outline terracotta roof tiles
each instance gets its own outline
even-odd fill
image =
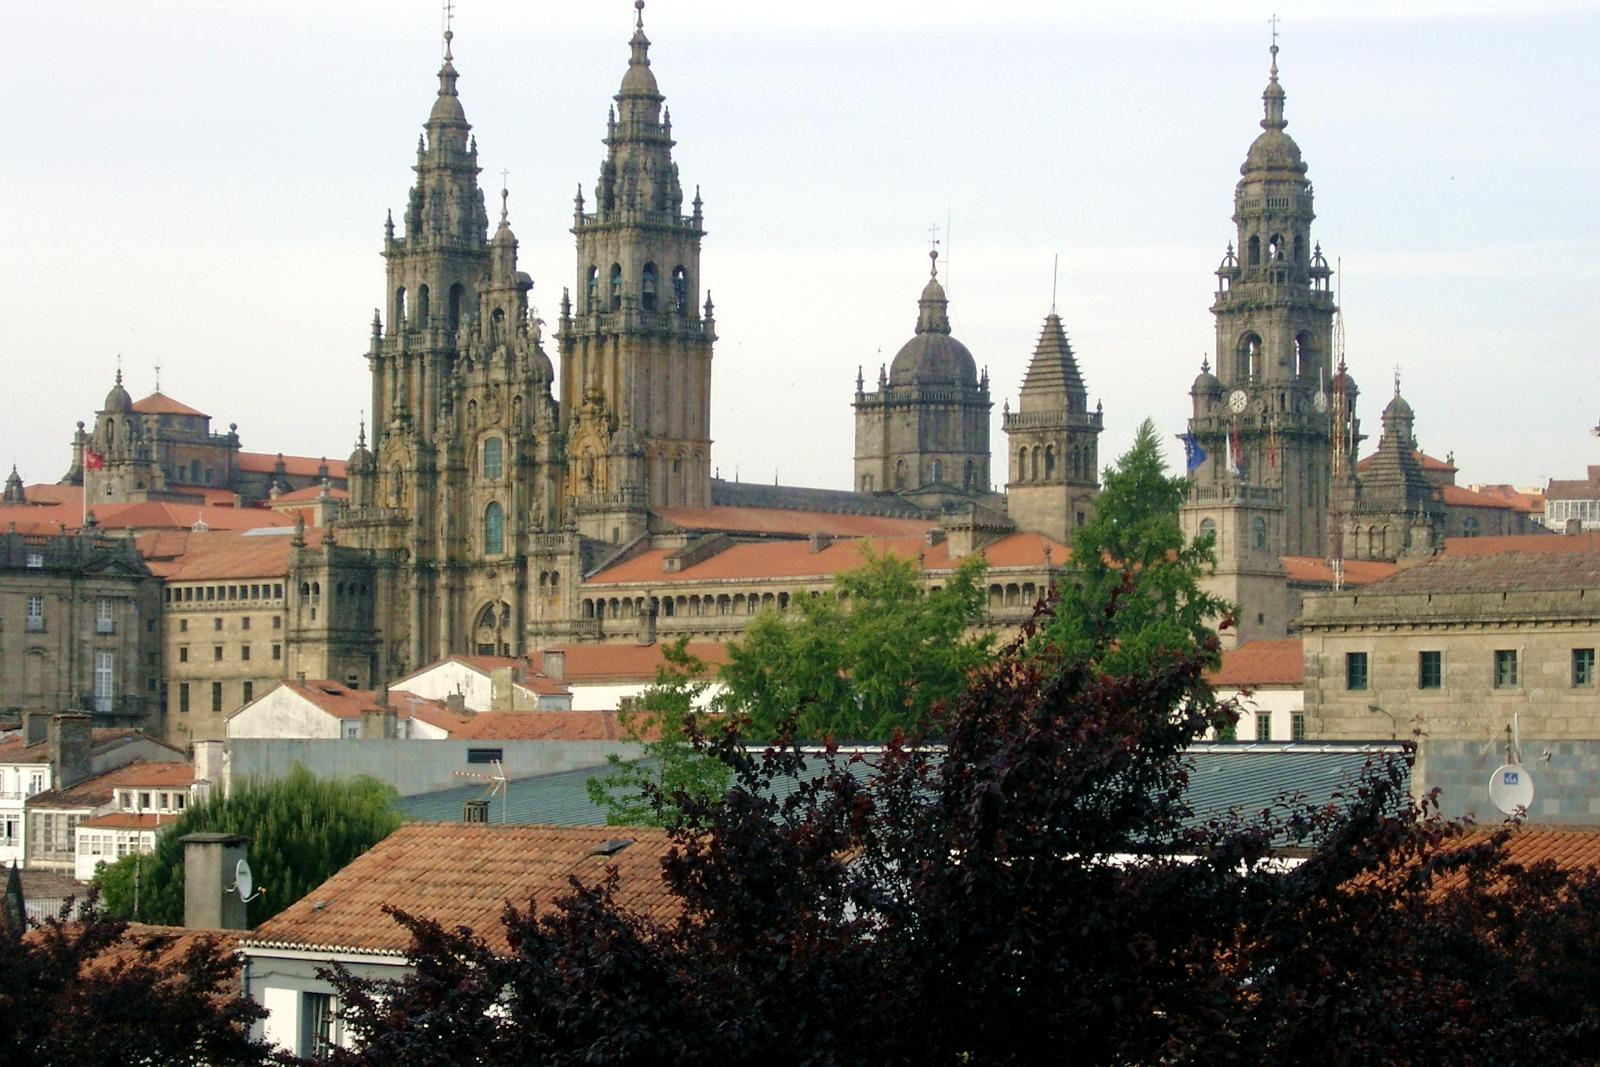
[[[1510,553],[1535,554],[1600,553],[1600,531],[1571,535],[1553,534],[1536,534],[1509,536],[1466,538],[1452,538],[1445,541],[1444,556],[1476,556],[1499,555]]]
[[[1217,671],[1208,673],[1208,680],[1212,685],[1221,687],[1296,686],[1303,685],[1303,647],[1300,639],[1252,641],[1223,653],[1221,665]]]
[[[1304,557],[1286,556],[1281,559],[1288,579],[1292,583],[1332,587],[1334,581],[1333,570],[1328,561],[1319,557]],[[1397,564],[1381,561],[1345,560],[1343,584],[1347,587],[1365,585],[1392,576],[1398,569]]]
[[[273,474],[281,457],[287,475],[298,477],[318,477],[321,466],[325,463],[328,469],[328,477],[335,479],[346,479],[347,461],[341,460],[285,455],[280,456],[274,453],[258,453],[241,451],[237,454],[236,463],[239,470],[251,473]]]
[[[617,741],[627,738],[615,712],[589,711],[485,711],[477,714],[452,733],[452,740],[601,741]]]
[[[1464,592],[1516,592],[1536,590],[1555,590],[1562,591],[1600,588],[1600,553],[1527,553],[1508,552],[1495,555],[1442,555],[1373,585],[1364,591],[1365,595],[1397,595]]]
[[[133,403],[133,411],[143,414],[172,414],[210,418],[208,414],[200,411],[157,391],[146,397]]]
[[[714,506],[706,508],[661,508],[656,510],[657,515],[679,529],[755,534],[809,535],[815,533],[846,537],[918,537],[937,524],[934,519],[735,506]]]
[[[618,903],[638,914],[666,918],[679,910],[661,879],[661,861],[673,844],[666,830],[612,827],[569,828],[448,823],[412,823],[404,826],[245,938],[245,947],[337,950],[403,956],[410,943],[409,933],[382,910],[385,905],[399,905],[412,915],[474,930],[494,951],[509,952],[501,917],[508,901],[526,908],[531,898],[543,912],[550,910],[552,900],[571,892],[570,878],[596,885],[614,867],[619,874]]]

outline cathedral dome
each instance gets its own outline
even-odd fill
[[[1245,162],[1241,168],[1241,175],[1264,171],[1291,171],[1297,174],[1303,174],[1308,170],[1296,141],[1280,129],[1268,129],[1259,135],[1251,145]]]
[[[1212,395],[1221,392],[1221,381],[1210,371],[1209,361],[1203,363],[1201,372],[1196,377],[1191,388],[1191,395]]]
[[[1382,418],[1386,421],[1393,419],[1414,419],[1414,413],[1412,408],[1409,404],[1400,394],[1397,389],[1395,394],[1382,413]]]
[[[458,95],[446,95],[442,94],[437,97],[429,116],[428,124],[465,124],[467,120]]]
[[[978,384],[976,361],[964,344],[951,337],[947,311],[948,302],[945,291],[937,279],[937,252],[930,255],[933,263],[930,278],[919,297],[919,316],[915,334],[897,353],[890,366],[889,379],[892,385],[954,385],[974,387]]]
[[[117,370],[114,387],[107,395],[101,410],[105,412],[116,413],[131,413],[133,408],[132,398],[123,385],[121,371]]]

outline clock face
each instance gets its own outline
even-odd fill
[[[1326,394],[1320,390],[1314,395],[1313,404],[1317,413],[1325,413],[1328,408],[1328,402]]]
[[[1249,401],[1248,394],[1242,389],[1236,389],[1229,395],[1227,403],[1230,410],[1235,413],[1242,413],[1248,405]]]

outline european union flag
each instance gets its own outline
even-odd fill
[[[1188,474],[1193,474],[1209,457],[1192,434],[1186,434],[1178,435],[1184,446],[1186,462],[1186,470]]]

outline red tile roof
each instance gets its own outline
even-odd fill
[[[174,813],[157,814],[119,811],[81,820],[79,824],[79,828],[94,828],[132,830],[153,830],[172,823],[180,816]]]
[[[347,462],[343,460],[248,452],[237,453],[236,463],[239,470],[254,473],[274,474],[279,458],[283,461],[286,474],[298,477],[317,477],[322,464],[327,463],[329,478],[344,479],[346,475]]]
[[[1217,671],[1207,674],[1212,685],[1222,687],[1303,686],[1303,646],[1299,639],[1290,640],[1253,641],[1223,653],[1221,666]]]
[[[353,689],[333,680],[303,680],[285,679],[276,683],[254,702],[258,702],[279,688],[286,688],[329,715],[342,720],[356,720],[368,713],[380,713],[385,710],[379,703],[376,691]],[[388,694],[388,710],[392,710],[398,718],[415,717],[453,732],[469,720],[452,712],[444,702],[427,699],[405,691],[391,690]],[[233,715],[244,712],[242,708]]]
[[[1501,501],[1503,506],[1528,514],[1543,514],[1545,495],[1539,492],[1524,492],[1509,484],[1493,483],[1469,486],[1468,488],[1489,498]]]
[[[1449,473],[1454,473],[1459,470],[1452,460],[1442,460],[1417,450],[1412,453],[1422,471]],[[1357,470],[1366,470],[1376,457],[1375,453],[1359,460],[1357,466]]]
[[[653,682],[658,668],[663,664],[663,645],[642,646],[635,644],[599,644],[585,643],[558,647],[564,654],[565,665],[564,674],[568,683],[633,682]],[[708,665],[708,675],[715,673],[716,668],[727,661],[727,648],[720,642],[688,643],[687,653]],[[543,655],[535,653],[528,659],[535,670],[543,670]]]
[[[1506,510],[1507,509],[1520,511],[1531,510],[1521,506],[1517,503],[1500,496],[1496,496],[1453,485],[1444,485],[1439,490],[1440,498],[1446,505],[1454,507],[1486,508]]]
[[[597,711],[487,711],[479,713],[451,734],[453,740],[600,741],[614,741],[627,739],[616,713]]]
[[[153,572],[170,582],[182,582],[250,578],[282,578],[287,575],[292,538],[287,527],[279,526],[283,533],[249,534],[243,531],[157,531],[137,537],[137,546]],[[323,530],[309,527],[305,533],[306,544],[314,547],[322,542]]]
[[[1533,534],[1529,535],[1446,539],[1444,556],[1481,556],[1513,553],[1532,554],[1600,553],[1600,531],[1571,535],[1553,534]]]
[[[91,510],[100,526],[106,530],[132,529],[137,532],[190,529],[198,522],[213,530],[228,531],[292,525],[292,520],[270,509],[160,502],[145,502],[93,506]]]
[[[193,770],[191,764],[170,764],[165,766],[181,766],[188,773],[180,782],[144,781],[145,778],[160,778],[149,768],[164,766],[139,761],[100,774],[63,789],[51,789],[37,794],[29,800],[30,806],[71,808],[94,807],[111,802],[116,788],[139,787],[165,784],[185,787],[193,781]]]
[[[1319,557],[1306,557],[1284,556],[1282,560],[1288,580],[1293,583],[1332,587],[1334,579],[1332,568],[1328,561]],[[1360,586],[1392,576],[1398,569],[1397,564],[1377,561],[1345,560],[1344,565],[1344,586]]]
[[[918,537],[937,524],[936,520],[925,519],[731,506],[715,506],[706,508],[656,508],[656,514],[679,529],[756,534],[808,535],[815,533],[845,537]]]
[[[1588,465],[1586,479],[1549,480],[1545,494],[1546,499],[1600,499],[1600,465]],[[29,487],[26,493],[31,502],[34,498],[34,487]]]
[[[276,507],[280,505],[304,502],[314,502],[321,498],[324,488],[320,483],[286,493],[282,493],[269,501],[269,506]],[[347,490],[329,486],[328,491],[330,499],[341,501],[349,500],[349,494]]]
[[[867,548],[879,555],[891,554],[905,560],[921,559],[924,572],[952,571],[959,561],[951,559],[949,541],[929,546],[924,538],[872,538],[841,539],[814,550],[810,541],[768,541],[736,543],[675,573],[663,570],[665,562],[677,549],[650,549],[625,560],[585,580],[584,588],[616,584],[665,585],[725,580],[831,580],[839,574],[861,566]],[[1061,565],[1071,556],[1069,547],[1037,533],[1010,534],[981,550],[992,568],[1045,566],[1047,557],[1053,565]]]
[[[340,950],[403,956],[411,941],[407,932],[382,910],[385,905],[399,905],[412,915],[474,930],[494,951],[509,952],[501,917],[507,902],[524,907],[533,899],[542,913],[550,911],[552,899],[569,894],[571,877],[595,886],[612,867],[619,873],[618,904],[639,914],[663,918],[677,913],[678,905],[661,880],[660,864],[673,842],[664,830],[615,827],[590,828],[411,823],[399,829],[244,939],[245,947]]]
[[[133,403],[133,410],[142,414],[174,414],[210,418],[208,414],[191,407],[158,391]]]

